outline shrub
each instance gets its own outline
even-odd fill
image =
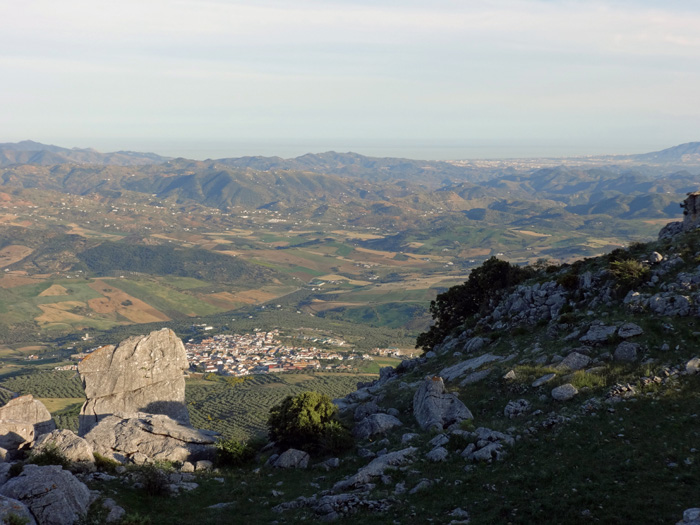
[[[637,261],[632,259],[619,260],[613,261],[609,264],[609,269],[618,283],[625,289],[629,289],[646,281],[650,272],[649,268]]]
[[[30,521],[27,516],[22,516],[18,514],[12,512],[8,514],[3,518],[3,525],[27,525]]]
[[[102,470],[107,472],[114,473],[117,467],[121,465],[118,461],[104,456],[100,454],[95,452],[93,454],[95,467],[99,470]]]
[[[438,296],[430,305],[430,312],[435,322],[428,331],[419,335],[415,346],[428,350],[441,341],[455,328],[464,324],[467,319],[486,310],[490,301],[500,291],[516,285],[535,274],[535,270],[528,267],[523,268],[498,259],[493,256],[480,266],[472,270],[467,281],[461,285],[454,286]]]
[[[565,289],[570,291],[577,290],[579,282],[579,278],[577,274],[573,272],[568,272],[556,278],[556,283],[563,287]]]
[[[324,446],[341,441],[340,428],[344,428],[337,419],[337,409],[329,396],[315,392],[303,392],[295,396],[289,396],[280,403],[271,409],[268,421],[269,438],[283,447],[291,447],[314,451],[323,450]]]
[[[225,466],[240,466],[252,460],[255,456],[255,450],[249,444],[233,439],[223,439],[216,442],[216,460],[218,465]]]
[[[350,449],[354,446],[354,441],[350,432],[343,424],[338,421],[330,421],[325,427],[319,443],[320,450],[327,453],[338,454],[346,451]]]
[[[50,465],[59,465],[65,469],[70,467],[71,463],[62,452],[58,449],[57,445],[53,443],[49,443],[39,452],[33,453],[29,456],[28,461],[30,463],[43,466]]]
[[[122,525],[148,525],[152,524],[150,516],[142,516],[138,513],[131,513],[125,515],[119,523]]]
[[[161,496],[167,494],[169,491],[169,479],[166,473],[155,465],[151,464],[144,464],[138,468],[137,475],[139,481],[143,486],[144,491],[150,496]]]

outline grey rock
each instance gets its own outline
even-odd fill
[[[184,461],[180,470],[181,472],[186,473],[191,473],[195,471],[195,467],[194,464],[188,461]]]
[[[129,337],[117,346],[109,345],[97,349],[80,362],[78,368],[87,399],[81,410],[79,435],[83,436],[105,416],[113,414],[128,416],[139,413],[163,414],[183,424],[189,424],[189,415],[186,408],[184,372],[189,366],[183,343],[172,330],[165,328],[145,336]]]
[[[618,330],[618,335],[625,339],[640,335],[643,333],[643,329],[639,326],[634,323],[624,323]]]
[[[489,462],[502,459],[505,453],[503,447],[501,443],[494,442],[486,445],[473,453],[473,459],[476,461],[484,461]]]
[[[16,456],[19,450],[29,447],[34,440],[35,434],[34,426],[31,422],[11,420],[0,420],[0,447],[4,450],[3,454],[6,460]]]
[[[663,261],[664,259],[663,255],[658,252],[654,251],[648,256],[647,261],[652,264],[657,264]]]
[[[574,351],[568,354],[561,362],[556,365],[556,368],[560,370],[568,370],[573,371],[580,370],[584,368],[589,364],[591,360],[588,356]]]
[[[700,372],[700,358],[696,357],[687,362],[685,366],[685,369],[688,374],[692,373],[694,374]]]
[[[550,381],[556,377],[556,373],[551,373],[543,376],[534,381],[531,386],[534,388],[536,388]]]
[[[408,448],[393,452],[388,453],[372,460],[369,464],[362,468],[354,475],[344,480],[337,482],[333,488],[334,493],[341,492],[368,483],[373,479],[382,476],[387,468],[393,467],[397,467],[408,464],[414,461],[414,457],[418,449],[415,447],[408,447]]]
[[[678,525],[700,525],[700,508],[689,508],[684,511],[683,515],[683,519],[676,524]]]
[[[459,384],[460,386],[464,386],[475,383],[479,382],[488,377],[491,373],[492,369],[489,368],[474,372],[470,373],[462,379]]]
[[[360,421],[370,415],[375,414],[381,411],[379,407],[373,400],[372,402],[363,403],[358,406],[357,407],[354,412],[354,417],[355,421]]]
[[[0,522],[4,524],[9,523],[10,516],[14,515],[25,519],[27,525],[36,525],[36,521],[25,504],[15,499],[0,495]]]
[[[210,460],[198,460],[195,464],[195,471],[200,472],[205,471],[209,471],[213,470],[213,462]]]
[[[407,443],[419,437],[419,434],[415,433],[406,433],[402,435],[401,442],[403,444]]]
[[[0,488],[0,494],[20,501],[26,504],[40,525],[63,525],[75,523],[87,510],[93,499],[92,495],[87,486],[70,473],[59,466],[48,466],[26,465],[20,475],[9,480]]]
[[[395,417],[388,414],[376,413],[367,417],[355,425],[353,431],[353,435],[358,439],[366,439],[374,435],[384,433],[395,427],[402,426],[402,422]]]
[[[553,399],[560,401],[566,401],[572,398],[579,392],[572,384],[568,383],[555,388],[554,388],[551,393]]]
[[[503,377],[504,380],[512,380],[516,379],[517,375],[515,371],[513,370],[511,370],[507,372]]]
[[[610,336],[612,336],[618,329],[614,326],[608,326],[601,323],[600,324],[594,323],[589,329],[586,334],[578,340],[582,342],[592,344],[596,344],[606,342]]]
[[[415,393],[413,401],[413,413],[418,423],[423,430],[434,429],[440,431],[453,424],[466,419],[473,419],[473,415],[454,393],[446,393],[443,378],[436,377],[427,377]]]
[[[465,373],[476,369],[487,363],[495,361],[499,361],[503,358],[488,353],[477,357],[463,361],[452,366],[444,368],[439,375],[446,381],[451,381],[465,374]]]
[[[640,348],[640,344],[633,343],[626,341],[624,341],[618,345],[614,353],[613,358],[615,361],[628,362],[632,362],[637,360]]]
[[[304,469],[308,467],[310,457],[308,453],[295,449],[290,448],[278,457],[273,466],[276,468],[282,468],[286,469],[293,468],[300,468]]]
[[[92,445],[94,452],[123,463],[128,462],[140,463],[150,460],[178,461],[182,462],[213,458],[215,453],[216,434],[210,431],[197,430],[181,424],[165,415],[159,414],[138,414],[133,417],[123,418],[111,415],[104,418],[84,436],[85,440]]]
[[[31,423],[34,427],[34,432],[35,436],[54,430],[56,426],[49,412],[43,404],[38,400],[34,399],[32,395],[23,395],[8,401],[4,406],[0,407],[0,421],[7,420],[21,421],[27,423]]]
[[[464,351],[468,353],[472,353],[482,349],[484,347],[489,344],[490,340],[486,338],[478,337],[474,337],[469,339],[464,346]]]
[[[439,434],[429,441],[428,444],[432,446],[432,447],[436,447],[444,445],[449,442],[450,438],[447,434],[441,433],[443,434]]]
[[[512,419],[523,415],[528,412],[531,408],[531,404],[527,400],[523,399],[519,399],[517,400],[509,401],[504,410],[504,414],[506,418]]]
[[[410,495],[413,495],[428,489],[434,484],[432,482],[426,479],[422,479],[413,487],[409,492]]]
[[[330,458],[314,466],[317,468],[321,468],[327,471],[337,468],[340,466],[340,459],[336,457],[334,458]]]
[[[92,463],[94,459],[92,446],[84,439],[79,437],[71,431],[66,429],[61,429],[50,432],[39,437],[35,442],[32,448],[33,453],[40,453],[50,446],[55,446],[70,462],[85,462]]]
[[[106,523],[116,523],[122,520],[126,513],[125,509],[118,505],[114,500],[110,498],[106,498],[101,505],[108,511],[108,513],[105,519]]]
[[[448,456],[448,450],[441,446],[438,446],[426,454],[426,459],[432,462],[441,462],[446,460]]]

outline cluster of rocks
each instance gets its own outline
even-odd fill
[[[505,327],[507,323],[525,323],[533,325],[542,320],[549,320],[558,318],[561,310],[568,301],[568,293],[563,287],[553,281],[530,285],[520,285],[512,292],[501,299],[488,317],[481,320],[481,324],[488,324],[497,329]]]
[[[184,346],[179,338],[168,328],[140,337],[132,337],[115,346],[110,345],[97,349],[81,362],[78,368],[87,398],[80,412],[80,428],[78,434],[68,430],[58,430],[47,409],[30,395],[14,398],[0,409],[0,456],[6,460],[5,478],[12,461],[30,453],[35,455],[55,449],[86,476],[108,476],[102,473],[94,473],[95,453],[121,463],[143,464],[160,460],[183,463],[183,470],[171,484],[175,491],[194,488],[187,472],[210,465],[215,453],[216,433],[191,428],[184,399],[185,387],[183,371],[188,367]],[[10,479],[0,479],[0,494],[5,498],[3,508],[11,509],[24,504],[31,519],[40,524],[74,523],[85,512],[95,497],[79,479],[59,466],[25,465],[21,474]],[[113,504],[109,515],[116,519],[122,512]]]
[[[281,513],[287,510],[302,508],[311,508],[320,521],[334,521],[341,518],[347,517],[361,510],[365,510],[373,512],[387,512],[396,501],[391,499],[371,500],[363,496],[356,494],[342,493],[344,494],[327,494],[320,496],[315,495],[310,497],[300,497],[295,500],[277,505],[272,509],[274,512]]]

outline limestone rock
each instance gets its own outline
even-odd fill
[[[95,452],[123,463],[129,462],[142,463],[148,460],[160,460],[186,462],[213,458],[214,454],[215,433],[209,431],[197,430],[181,424],[165,415],[138,414],[133,417],[123,418],[116,416],[106,416],[89,432],[83,438],[92,445]]]
[[[643,329],[639,326],[634,323],[624,323],[618,330],[618,335],[624,339],[625,339],[639,335],[643,334]]]
[[[12,420],[0,420],[0,447],[5,450],[5,456],[10,457],[15,456],[18,450],[29,446],[34,440],[35,432],[34,425],[29,422]]]
[[[426,454],[426,459],[432,462],[441,462],[446,460],[448,456],[448,450],[441,446],[438,446]]]
[[[413,410],[415,418],[423,430],[435,429],[440,431],[452,424],[468,419],[473,419],[473,415],[455,394],[445,392],[445,387],[442,378],[436,377],[427,377],[415,393],[413,401]]]
[[[572,398],[579,392],[572,384],[568,383],[555,388],[554,388],[551,393],[553,399],[560,401],[566,401]]]
[[[556,373],[551,373],[543,376],[534,381],[531,386],[534,388],[536,388],[550,381],[556,377]]]
[[[658,252],[654,251],[649,255],[648,260],[649,263],[653,264],[657,264],[664,260],[664,259],[663,255]]]
[[[84,439],[79,437],[69,430],[65,429],[61,429],[44,434],[37,439],[32,448],[33,453],[40,453],[49,446],[55,445],[60,452],[71,462],[88,462],[92,463],[94,459],[92,446]]]
[[[43,404],[31,395],[23,395],[8,401],[6,405],[0,407],[0,421],[9,420],[20,421],[34,425],[34,433],[36,436],[54,430],[56,426],[49,412]]]
[[[402,425],[401,421],[395,417],[388,414],[376,413],[367,417],[355,425],[353,431],[353,435],[359,439],[366,439],[376,434],[384,433],[392,428],[397,427]]]
[[[523,399],[519,399],[517,400],[509,401],[504,410],[504,414],[507,418],[512,419],[520,416],[528,412],[531,408],[531,404],[527,400]]]
[[[296,449],[290,448],[279,456],[273,465],[276,468],[281,468],[285,469],[294,468],[300,468],[304,469],[308,467],[310,457],[308,453]]]
[[[678,525],[700,525],[700,508],[689,508],[684,511],[683,515],[683,519],[676,524]]]
[[[630,362],[637,360],[638,354],[640,347],[638,344],[625,341],[618,345],[614,353],[613,358],[615,361]]]
[[[696,373],[700,372],[700,358],[696,357],[687,362],[685,366],[686,372],[689,373]]]
[[[0,523],[10,523],[9,516],[14,515],[26,519],[26,525],[36,525],[34,518],[25,504],[15,499],[0,495]]]
[[[494,361],[499,361],[503,358],[488,353],[477,357],[463,361],[455,365],[445,368],[440,372],[440,376],[446,381],[450,381],[455,379],[470,371],[475,370],[485,364]]]
[[[559,370],[568,370],[573,371],[580,370],[586,367],[591,361],[590,357],[574,351],[570,353],[559,363],[555,366]]]
[[[382,476],[387,468],[392,467],[396,467],[408,464],[412,462],[414,456],[418,449],[415,447],[408,447],[408,448],[385,454],[374,459],[367,465],[359,470],[356,474],[344,480],[337,482],[333,488],[334,493],[341,492],[368,483],[374,478]]]
[[[465,378],[460,381],[459,385],[463,387],[467,385],[476,383],[481,381],[490,375],[493,369],[488,368],[479,371],[473,372],[464,377]]]
[[[610,336],[612,336],[618,329],[614,326],[608,326],[601,323],[594,323],[589,329],[586,334],[578,340],[584,343],[595,344],[606,342]]]
[[[86,513],[93,498],[87,486],[70,473],[59,466],[48,466],[26,465],[20,475],[9,480],[0,489],[0,494],[18,500],[27,505],[39,524],[44,525],[63,525],[75,523],[80,517]]]
[[[184,345],[172,330],[165,328],[145,336],[131,337],[121,342],[117,347],[110,345],[99,348],[81,361],[78,368],[87,399],[81,410],[79,435],[83,435],[96,425],[101,418],[113,414],[128,416],[141,412],[155,414],[163,414],[183,424],[189,424],[189,417],[185,402],[185,382],[183,372],[189,368]]]

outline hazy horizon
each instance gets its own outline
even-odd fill
[[[687,142],[700,133],[700,69],[692,65],[700,62],[700,5],[678,0],[593,0],[589,2],[537,0],[497,0],[490,2],[363,0],[207,0],[124,0],[120,2],[40,1],[5,3],[0,10],[0,73],[4,81],[0,97],[0,121],[7,141],[29,139],[61,145],[105,149],[157,149],[156,153],[203,157],[273,154],[291,156],[328,149],[413,158],[508,158],[645,152]],[[190,145],[190,154],[177,149]],[[210,147],[219,140],[225,147]]]

